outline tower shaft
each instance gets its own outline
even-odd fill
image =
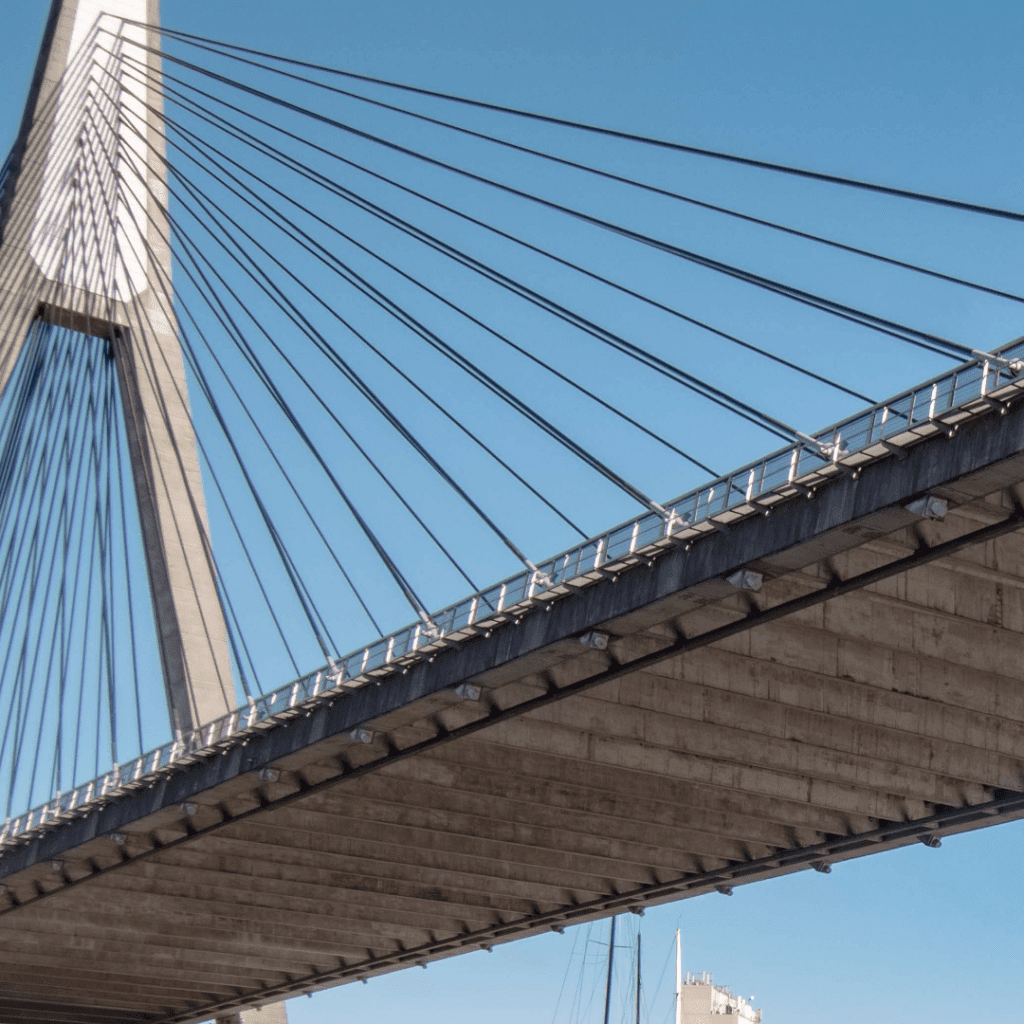
[[[54,0],[27,106],[0,203],[0,394],[4,390],[34,318],[107,340],[116,363],[170,717],[176,734],[188,731],[229,712],[235,703],[225,621],[217,590],[200,469],[173,300],[160,83],[159,33],[145,26],[159,24],[159,0]]]

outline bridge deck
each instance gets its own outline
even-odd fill
[[[666,545],[653,561],[570,594],[374,686],[322,698],[140,791],[125,794],[0,855],[0,1021],[200,1021],[224,1010],[357,979],[614,912],[751,881],[1024,815],[1024,544],[1013,489],[1024,477],[1024,407],[986,416],[850,476],[686,547]],[[927,520],[903,506],[926,493],[945,499],[952,509],[942,521]],[[738,589],[724,579],[740,567],[763,575],[761,592]],[[611,638],[606,651],[583,645],[579,637],[597,627]]]

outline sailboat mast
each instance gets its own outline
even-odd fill
[[[676,989],[675,1020],[676,1024],[683,1024],[682,1001],[682,981],[681,958],[681,934],[679,928],[676,931]]]
[[[641,1002],[641,935],[638,928],[637,937],[636,981],[635,986],[635,1024],[640,1024]]]
[[[610,1000],[612,981],[614,948],[616,919],[614,915],[610,922],[610,930],[607,973],[605,1002],[604,1011],[604,1024],[609,1024]]]

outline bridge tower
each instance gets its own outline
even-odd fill
[[[219,598],[173,298],[162,119],[160,35],[149,26],[159,25],[159,0],[53,0],[19,133],[0,197],[0,396],[36,323],[77,330],[85,343],[105,343],[116,365],[171,724],[178,736],[228,713],[236,705],[225,621]],[[259,1015],[260,1024],[280,1024],[287,1020],[282,1003]],[[232,1023],[249,1014],[223,1018]]]
[[[231,711],[235,703],[225,621],[218,596],[199,467],[173,306],[161,116],[159,33],[145,26],[159,23],[159,0],[53,0],[29,97],[0,202],[0,395],[5,387],[34,322],[72,328],[87,338],[104,340],[116,364],[171,723],[178,735]]]

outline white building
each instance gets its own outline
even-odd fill
[[[753,1007],[745,998],[735,995],[727,988],[715,985],[711,973],[704,972],[698,974],[688,973],[679,988],[677,1017],[679,1024],[719,1024],[719,1017],[726,1015],[732,1016],[738,1021],[760,1024],[762,1011]]]

